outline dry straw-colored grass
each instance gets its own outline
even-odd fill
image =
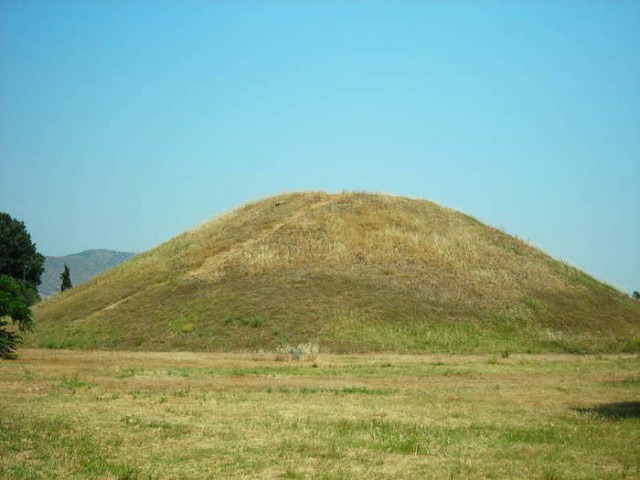
[[[594,350],[624,349],[629,339],[640,337],[640,303],[572,268],[553,259],[528,244],[455,211],[424,200],[364,193],[293,193],[254,202],[198,226],[83,285],[43,302],[35,311],[39,329],[28,341],[35,346],[167,349],[252,349],[286,343],[316,342],[331,350],[350,350],[354,344],[338,334],[342,324],[325,325],[332,318],[357,318],[370,332],[358,335],[359,351],[397,349],[406,351],[442,349],[410,337],[374,338],[384,326],[445,325],[458,330],[460,322],[474,326],[476,334],[496,335],[496,328],[506,335],[519,325],[525,334],[516,348],[525,350],[586,348],[543,341],[540,333],[546,328],[568,336],[588,331],[605,339]],[[221,321],[228,313],[244,317],[263,316],[266,327],[244,331]],[[183,324],[193,324],[193,336],[180,335]]]
[[[18,361],[0,362],[0,478],[24,479],[39,478],[75,479],[342,478],[412,479],[417,478],[503,478],[632,479],[640,476],[637,446],[640,442],[639,361],[637,356],[512,355],[507,358],[488,355],[323,355],[314,362],[277,360],[273,351],[260,354],[231,354],[23,350]]]

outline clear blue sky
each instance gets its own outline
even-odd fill
[[[640,2],[634,1],[335,1],[41,1],[3,0],[0,4],[0,209],[25,222],[41,253],[58,256],[96,247],[141,252],[212,216],[259,197],[293,190],[367,190],[426,198],[467,213],[519,237],[625,291],[640,290]]]

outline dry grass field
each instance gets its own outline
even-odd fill
[[[597,479],[640,478],[640,357],[633,355],[407,355],[385,354],[339,355],[320,354],[297,361],[270,353],[185,353],[41,350],[21,350],[19,360],[0,362],[0,479],[90,479],[339,478]]]

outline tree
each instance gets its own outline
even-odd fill
[[[632,295],[634,299],[639,300],[640,300],[640,292],[636,291],[634,291]]]
[[[20,286],[13,278],[7,275],[0,275],[0,358],[15,358],[16,346],[20,339],[19,335],[13,331],[6,329],[11,324],[4,318],[9,317],[13,325],[17,327],[19,331],[30,331],[34,328],[30,310],[22,294]]]
[[[44,256],[38,252],[23,222],[16,220],[6,213],[0,211],[0,275],[7,275],[16,280],[20,286],[22,295],[29,305],[38,300],[37,287],[40,283],[40,278],[44,270]]]
[[[64,265],[64,271],[60,274],[61,284],[61,292],[67,289],[68,289],[72,288],[72,284],[70,275],[70,271],[66,263]]]

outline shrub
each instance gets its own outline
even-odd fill
[[[640,337],[636,338],[634,338],[629,340],[625,346],[623,350],[624,351],[628,353],[640,353]]]
[[[5,275],[0,275],[0,358],[10,359],[16,357],[16,346],[20,339],[17,333],[7,330],[10,323],[3,318],[10,318],[13,325],[21,332],[33,330],[33,321],[30,310],[23,297],[20,290],[20,286],[12,277]]]
[[[20,340],[19,336],[12,332],[4,329],[10,324],[0,319],[0,358],[10,359],[11,358],[15,358],[16,352],[16,346]]]
[[[186,324],[183,324],[180,329],[181,333],[191,333],[195,331],[195,327],[194,324],[190,323]]]

